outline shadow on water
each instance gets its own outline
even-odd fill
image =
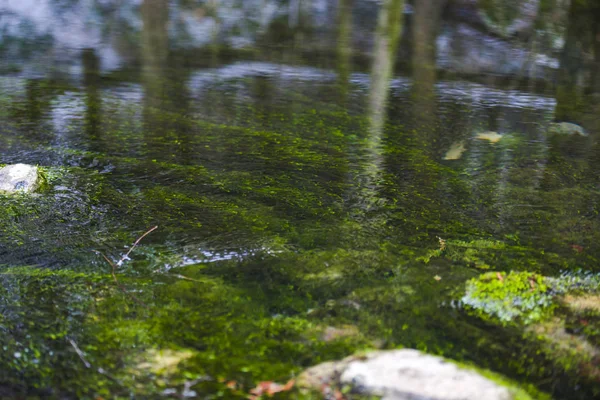
[[[487,271],[530,271],[552,277],[575,268],[597,273],[600,250],[598,110],[598,9],[592,3],[540,1],[534,15],[500,2],[418,1],[385,0],[379,8],[363,0],[258,2],[192,2],[145,0],[138,5],[115,2],[45,2],[36,14],[11,1],[3,13],[8,27],[0,43],[0,163],[40,164],[48,184],[36,195],[0,195],[0,396],[74,398],[160,397],[243,398],[259,380],[285,381],[310,365],[347,356],[360,349],[411,347],[489,368],[560,399],[591,399],[600,392],[598,381],[573,366],[559,364],[514,326],[503,327],[466,312],[460,301],[466,281]],[[100,252],[117,261],[139,235],[155,224],[159,226],[117,271],[118,286]],[[590,135],[549,136],[546,128],[553,119],[581,125]],[[332,340],[324,333],[334,326],[347,333]]]

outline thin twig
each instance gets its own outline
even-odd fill
[[[128,259],[128,257],[134,249],[139,243],[143,238],[158,228],[158,226],[154,226],[137,239],[127,253],[117,262],[117,266],[121,266],[122,265],[124,261]]]
[[[85,358],[83,353],[72,339],[68,338],[67,338],[70,343],[75,350],[78,355],[86,367],[86,368],[90,368],[92,366],[91,365]]]
[[[131,293],[127,292],[126,288],[122,285],[120,283],[117,278],[116,273],[117,266],[121,266],[128,256],[144,237],[158,228],[158,226],[154,226],[154,227],[147,231],[141,236],[137,239],[129,250],[116,264],[111,261],[106,255],[100,252],[96,251],[99,254],[108,262],[111,267],[111,273],[116,285],[126,294],[130,295],[135,301],[146,308],[148,308],[148,306],[134,295]]]
[[[114,263],[105,255],[103,253],[97,252],[102,255],[104,259],[108,262],[112,269],[111,272],[113,278],[117,287],[127,295],[129,295],[139,304],[146,308],[150,308],[147,305],[133,294],[128,292],[126,288],[122,285],[121,285],[116,276],[116,267]]]
[[[104,254],[99,252],[107,262],[108,262],[112,269],[111,272],[114,279],[117,284],[119,284],[115,273],[116,268],[113,262]]]
[[[83,351],[81,351],[75,341],[70,338],[67,337],[67,339],[84,364],[87,369],[91,368],[92,364],[90,363],[85,359]],[[122,386],[123,385],[121,381],[120,381],[114,377],[101,367],[99,367],[98,369],[97,367],[97,372],[107,377]]]
[[[180,274],[165,274],[168,276],[176,277],[182,279],[191,281],[200,283],[204,283],[203,281],[185,276]]]

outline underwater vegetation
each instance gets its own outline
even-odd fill
[[[535,97],[525,106],[502,103],[495,117],[488,103],[468,99],[460,82],[445,82],[455,90],[456,104],[440,103],[440,118],[426,124],[421,116],[407,115],[412,106],[401,80],[390,93],[390,116],[376,141],[362,110],[365,102],[364,75],[357,74],[347,89],[349,108],[333,101],[331,81],[275,81],[264,73],[216,80],[219,73],[201,71],[197,92],[160,89],[185,86],[191,70],[161,80],[136,76],[122,83],[118,75],[105,79],[98,88],[44,81],[0,95],[0,162],[40,165],[48,183],[35,195],[0,196],[0,397],[101,398],[161,397],[240,398],[272,394],[278,398],[312,398],[290,385],[306,368],[366,350],[412,348],[480,368],[521,387],[531,398],[588,399],[600,393],[596,377],[597,313],[595,303],[600,242],[597,148],[590,142],[552,139],[543,130],[551,115],[547,98]],[[460,158],[443,160],[454,142],[464,143]],[[133,249],[132,244],[152,226],[159,226]],[[496,119],[507,123],[500,129],[486,125]],[[499,136],[477,137],[495,128]],[[582,275],[560,274],[580,268]],[[39,99],[34,110],[29,98]]]
[[[512,271],[508,273],[496,272],[489,272],[467,281],[464,295],[461,300],[467,311],[487,321],[505,326],[509,325],[521,329],[525,340],[544,354],[558,367],[576,374],[582,380],[596,381],[600,375],[600,351],[598,337],[600,308],[598,306],[600,287],[600,278],[597,274],[578,272],[569,272],[556,277],[546,277],[526,271],[516,272]]]

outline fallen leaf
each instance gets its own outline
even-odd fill
[[[435,275],[434,278],[436,281],[440,281],[442,279],[439,275]]]
[[[225,385],[230,389],[236,389],[237,387],[237,382],[232,380],[225,383]]]
[[[501,274],[501,273],[498,272],[496,275],[499,281],[503,282],[504,280],[504,279]]]
[[[446,241],[442,238],[438,236],[437,238],[438,238],[440,246],[440,251],[444,251],[446,247]]]
[[[532,277],[528,279],[531,289],[532,292],[535,291],[536,285],[535,286],[535,282]]]
[[[443,159],[446,160],[456,160],[460,159],[463,153],[466,149],[466,148],[463,141],[459,141],[461,142],[454,142],[450,147],[446,153]]]
[[[501,135],[496,132],[488,131],[489,132],[484,132],[476,134],[476,139],[485,140],[487,140],[492,143],[496,143],[502,139],[504,135]]]
[[[263,381],[258,383],[256,387],[250,390],[250,393],[259,396],[267,392],[267,391],[271,385],[275,384],[274,382],[270,381]]]
[[[579,253],[583,252],[584,248],[583,246],[575,244],[571,244],[570,247],[578,253]]]
[[[250,390],[251,395],[248,396],[249,399],[254,400],[264,394],[271,396],[276,393],[287,391],[291,390],[295,383],[295,379],[291,379],[284,385],[282,385],[272,381],[263,381],[258,383],[256,387]]]
[[[283,386],[283,390],[286,391],[288,391],[292,389],[294,387],[295,383],[295,379],[291,379]]]

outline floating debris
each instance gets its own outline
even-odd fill
[[[548,134],[565,135],[577,135],[581,136],[586,137],[588,136],[587,132],[579,125],[567,122],[559,122],[557,123],[553,123],[549,124],[548,129]]]
[[[459,142],[455,142],[451,145],[449,150],[446,153],[443,159],[446,160],[456,160],[460,159],[463,153],[465,152],[466,148],[464,144],[464,140]]]
[[[476,139],[485,140],[486,140],[492,143],[496,143],[500,141],[504,136],[492,131],[485,131],[487,132],[478,133],[475,137]]]

